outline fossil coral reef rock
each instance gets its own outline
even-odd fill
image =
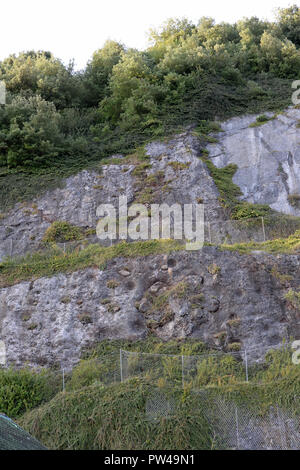
[[[235,252],[221,251],[213,247],[207,247],[197,252],[175,252],[168,255],[157,255],[134,259],[115,259],[110,261],[104,270],[94,267],[74,272],[20,283],[0,290],[0,337],[5,341],[8,364],[20,365],[29,364],[35,366],[48,365],[58,365],[70,368],[79,360],[82,350],[106,338],[121,338],[134,339],[143,338],[148,334],[154,334],[165,340],[173,338],[197,338],[226,351],[234,344],[237,349],[249,349],[249,360],[259,360],[264,349],[281,345],[283,339],[300,338],[300,311],[285,299],[285,294],[290,288],[297,291],[300,285],[299,255],[276,255],[258,254],[242,255]]]

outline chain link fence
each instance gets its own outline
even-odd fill
[[[300,229],[300,217],[283,215],[268,215],[264,217],[247,218],[238,220],[226,220],[220,223],[219,221],[211,222],[205,222],[205,241],[215,245],[241,243],[258,242],[263,242],[279,238],[286,238],[292,235],[298,230]]]
[[[195,355],[156,354],[121,350],[104,355],[100,358],[95,357],[83,360],[71,370],[63,369],[51,372],[57,387],[56,391],[71,392],[86,386],[107,386],[138,379],[138,383],[150,389],[143,409],[139,410],[139,417],[152,425],[156,425],[161,419],[168,420],[181,415],[185,396],[191,396],[194,404],[185,410],[189,413],[195,409],[195,416],[205,419],[209,426],[212,449],[246,449],[251,450],[270,449],[275,450],[300,449],[300,401],[298,395],[279,402],[275,391],[284,378],[267,382],[263,373],[266,366],[265,357],[269,351],[266,347],[262,352],[260,362],[247,361],[253,351],[251,349],[227,353],[217,351]],[[285,354],[292,362],[292,354],[288,343],[271,351]]]
[[[0,450],[46,450],[46,447],[44,446],[38,441],[5,415],[0,413]]]
[[[246,382],[257,383],[261,383],[266,354],[270,351],[270,347],[266,346],[259,349],[255,348],[229,352],[218,350],[212,352],[195,355],[150,354],[148,353],[120,350],[120,375],[121,381],[134,377],[141,377],[150,381],[163,381],[169,385],[180,385],[183,389],[186,385],[195,390],[208,385],[215,385],[220,386]],[[275,347],[271,350],[284,352],[292,362],[292,351],[289,343]],[[259,358],[253,362],[253,355]],[[251,363],[249,360],[250,354],[252,358]]]
[[[235,220],[230,219],[226,220],[204,221],[204,241],[214,245],[257,242],[263,242],[279,238],[286,238],[292,235],[298,230],[300,230],[300,217],[285,215],[273,215],[268,215],[264,217],[246,218]],[[0,249],[0,261],[8,257],[20,256],[18,241],[13,239],[13,234],[8,233],[6,238],[2,241]],[[87,245],[86,239],[56,244],[56,251],[67,254],[74,252],[83,250]],[[95,234],[89,238],[89,243],[98,243],[104,246],[110,246],[119,242],[121,240],[99,240]],[[37,250],[46,254],[52,250],[43,243],[33,242],[32,248],[27,250],[28,252]],[[127,241],[130,242],[136,241],[128,238]],[[185,239],[181,241],[185,244]]]
[[[272,404],[262,413],[248,406],[242,405],[233,400],[222,398],[224,397],[211,398],[204,392],[199,392],[204,406],[204,413],[213,430],[214,436],[215,447],[221,449],[244,450],[300,450],[300,418],[295,412],[295,404],[291,403],[289,408],[282,408],[277,404]]]

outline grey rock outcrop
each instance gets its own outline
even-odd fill
[[[299,255],[286,255],[274,256],[261,253],[257,255],[243,255],[233,252],[220,251],[212,246],[197,252],[175,252],[169,255],[159,255],[135,259],[115,259],[109,262],[104,271],[94,267],[71,273],[21,283],[0,289],[0,339],[5,341],[8,364],[19,366],[26,364],[34,366],[48,365],[62,365],[67,368],[72,367],[79,359],[82,351],[105,338],[119,338],[134,339],[143,338],[150,332],[165,340],[176,338],[198,338],[213,346],[226,351],[232,343],[239,344],[242,349],[249,348],[249,360],[260,360],[264,349],[279,346],[284,338],[300,339],[300,311],[289,305],[284,296],[289,287],[299,291],[300,282]],[[289,281],[282,282],[276,273],[289,274]],[[131,274],[125,277],[120,274],[124,269]],[[168,271],[161,268],[168,264]]]
[[[0,261],[6,256],[20,255],[40,248],[44,232],[54,221],[62,220],[87,229],[96,229],[97,220],[96,209],[102,203],[112,204],[118,209],[118,197],[126,195],[129,205],[137,199],[142,188],[137,187],[133,172],[135,165],[124,162],[119,164],[99,165],[99,171],[83,171],[74,176],[67,178],[63,187],[48,192],[43,196],[27,204],[17,204],[5,217],[0,220]],[[177,136],[165,143],[154,142],[146,146],[146,152],[149,156],[150,168],[146,170],[146,176],[155,175],[159,172],[163,172],[163,179],[162,184],[166,186],[164,192],[159,187],[155,195],[155,202],[159,203],[164,202],[168,204],[179,203],[183,204],[196,203],[200,199],[206,203],[206,220],[224,220],[224,212],[218,200],[219,193],[204,163],[198,158],[199,152],[199,140],[187,132]],[[173,161],[187,166],[179,170],[170,165]],[[90,236],[89,242],[99,241],[96,237]]]
[[[300,216],[300,204],[295,206],[288,200],[288,196],[300,196],[300,109],[291,108],[260,126],[256,127],[248,127],[255,122],[256,116],[251,115],[231,119],[221,124],[223,131],[216,136],[219,142],[208,145],[209,157],[217,168],[224,167],[231,163],[236,164],[238,168],[233,178],[233,182],[239,186],[243,194],[242,199],[252,203],[266,204],[275,210],[287,214]],[[273,114],[266,113],[269,117]]]
[[[238,168],[232,180],[241,188],[245,201],[270,205],[273,209],[286,214],[300,215],[300,178],[300,129],[298,125],[300,117],[300,110],[294,108],[287,111],[259,127],[249,127],[255,120],[255,116],[245,116],[231,119],[221,124],[223,132],[217,134],[218,143],[208,144],[209,157],[217,167],[223,167],[231,163],[237,164]],[[117,156],[120,162],[116,164],[99,165],[98,170],[82,172],[65,180],[64,186],[48,192],[30,203],[18,204],[7,214],[0,219],[0,261],[6,256],[20,255],[41,248],[44,232],[55,220],[62,220],[86,229],[95,229],[97,222],[96,208],[102,203],[110,203],[118,208],[118,196],[127,195],[128,204],[138,201],[143,189],[143,184],[138,185],[134,172],[135,166]],[[219,201],[219,192],[204,162],[199,159],[202,149],[198,139],[188,131],[163,142],[152,142],[146,146],[146,153],[149,157],[149,167],[145,169],[145,177],[160,175],[159,183],[153,191],[153,202],[172,204],[204,203],[205,211],[206,229],[206,240],[218,243],[230,240],[237,241],[248,240],[244,233],[241,238],[239,227],[229,219]],[[250,234],[249,239],[261,240],[261,233],[256,231]],[[97,237],[90,235],[89,242],[98,241]]]

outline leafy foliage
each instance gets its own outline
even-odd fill
[[[54,242],[63,242],[82,239],[83,235],[83,231],[79,228],[81,227],[74,226],[69,223],[65,221],[54,221],[51,225],[46,231],[42,240],[49,243]]]
[[[201,18],[196,25],[186,19],[172,19],[149,33],[150,45],[145,51],[134,50],[114,41],[107,41],[101,49],[95,51],[85,70],[75,72],[72,63],[66,66],[48,51],[30,51],[10,56],[0,63],[0,79],[5,81],[7,92],[7,104],[0,107],[0,207],[6,209],[19,200],[27,200],[47,189],[59,184],[62,178],[86,168],[114,153],[129,153],[151,139],[167,135],[189,124],[199,124],[198,132],[203,133],[204,122],[249,112],[277,111],[290,104],[290,79],[297,76],[300,66],[299,35],[299,8],[295,5],[287,9],[281,9],[275,22],[262,21],[255,17],[243,19],[235,24],[217,23],[211,18]]]
[[[29,410],[38,406],[42,403],[50,400],[58,391],[57,377],[53,374],[47,371],[43,371],[39,373],[28,369],[17,370],[9,369],[8,370],[0,369],[0,411],[11,417],[15,417]]]

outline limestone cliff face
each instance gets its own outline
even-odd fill
[[[284,299],[288,289],[300,290],[299,255],[268,255],[261,252],[245,255],[222,251],[212,247],[206,247],[198,252],[180,252],[167,256],[159,255],[141,259],[117,259],[110,262],[104,271],[94,268],[21,283],[0,289],[0,340],[5,341],[8,363],[19,366],[26,363],[36,366],[58,364],[69,368],[77,362],[83,349],[105,338],[143,338],[150,332],[164,339],[186,337],[195,337],[225,350],[233,343],[239,343],[241,348],[251,348],[251,359],[259,359],[261,347],[278,346],[284,338],[300,339],[300,313]],[[56,220],[63,220],[87,229],[95,229],[97,221],[96,210],[100,203],[112,203],[117,207],[119,195],[126,195],[129,203],[140,201],[144,191],[146,178],[151,177],[159,183],[150,188],[151,202],[172,204],[178,202],[182,204],[203,201],[205,205],[205,220],[210,223],[210,233],[206,230],[206,241],[211,236],[216,244],[229,237],[233,241],[239,241],[240,231],[228,217],[219,202],[219,192],[204,162],[199,158],[201,151],[199,140],[188,131],[165,142],[152,142],[145,147],[149,162],[141,179],[137,176],[135,164],[121,158],[117,164],[99,165],[99,171],[84,171],[67,179],[63,187],[47,193],[28,204],[18,204],[0,222],[0,259],[7,255],[18,255],[41,248],[44,231]],[[289,214],[300,215],[300,208],[289,203],[289,196],[300,193],[299,110],[292,109],[261,126],[249,127],[255,120],[255,116],[235,118],[222,124],[223,132],[217,135],[218,143],[207,145],[209,157],[220,168],[234,162],[239,166],[233,180],[241,189],[243,199],[251,202],[269,204],[272,208]],[[97,242],[96,235],[89,235],[87,242]],[[255,232],[249,237],[257,237]]]
[[[295,199],[289,201],[289,197],[300,195],[300,130],[298,126],[300,118],[300,110],[293,108],[280,115],[260,127],[249,127],[255,120],[256,116],[247,116],[230,119],[222,124],[223,132],[217,134],[218,143],[206,145],[211,161],[218,167],[223,167],[232,162],[239,167],[232,180],[240,187],[243,194],[242,199],[255,203],[268,204],[271,208],[287,214],[300,215],[300,202]],[[39,248],[46,229],[56,220],[64,220],[81,227],[94,229],[97,222],[96,209],[100,203],[113,203],[117,208],[119,195],[127,195],[128,204],[138,200],[143,188],[134,173],[135,165],[120,159],[120,164],[101,165],[94,171],[84,171],[65,180],[64,187],[49,192],[27,204],[19,204],[4,217],[0,219],[0,260],[6,255],[19,255]],[[210,222],[210,237],[206,226],[206,240],[210,240],[212,234],[214,244],[226,240],[241,241],[239,230],[228,218],[219,202],[219,193],[205,165],[199,158],[202,149],[198,140],[191,132],[185,132],[165,142],[152,142],[146,146],[146,153],[149,157],[149,166],[145,171],[145,177],[152,175],[155,179],[160,173],[159,188],[154,190],[151,196],[152,202],[172,204],[178,202],[183,204],[204,201],[206,222]],[[255,233],[251,233],[250,239],[257,238]],[[96,237],[90,237],[89,241],[97,241]],[[180,166],[171,164],[177,162]]]
[[[19,366],[25,363],[35,366],[46,365],[62,365],[68,368],[78,361],[82,350],[105,338],[124,338],[133,339],[142,338],[151,332],[166,340],[173,338],[198,338],[215,347],[230,351],[231,343],[238,343],[241,349],[250,348],[250,360],[259,360],[263,348],[279,346],[284,338],[300,338],[300,312],[286,301],[284,295],[290,288],[299,289],[300,284],[299,255],[285,255],[275,256],[263,254],[243,255],[231,252],[222,252],[212,246],[197,252],[178,252],[168,255],[160,255],[137,259],[113,259],[103,271],[95,267],[69,274],[62,274],[49,278],[43,278],[30,282],[24,282],[0,290],[0,326],[1,338],[5,341],[8,363]]]
[[[99,171],[83,171],[76,175],[67,179],[63,188],[58,188],[33,201],[29,204],[19,204],[0,221],[0,260],[6,255],[17,255],[39,248],[46,229],[56,220],[65,220],[72,224],[87,228],[95,229],[97,221],[96,210],[100,203],[109,203],[118,208],[118,199],[121,194],[127,196],[128,204],[138,200],[143,190],[143,184],[139,184],[134,174],[135,165],[121,161],[120,164],[99,165]],[[205,165],[198,157],[200,152],[198,139],[187,132],[177,136],[165,143],[153,142],[146,147],[146,153],[150,156],[149,167],[145,171],[145,178],[150,175],[157,177],[161,172],[163,176],[159,181],[159,188],[152,193],[152,202],[172,204],[177,203],[196,203],[199,198],[203,199],[206,203],[206,219],[214,221],[224,220],[223,210],[218,200],[219,193]],[[187,166],[181,169],[171,166],[170,162],[177,162]],[[90,237],[89,241],[98,241],[97,237]],[[164,190],[159,189],[164,186]]]
[[[218,143],[208,145],[209,157],[215,165],[220,168],[232,163],[237,165],[238,169],[233,178],[233,182],[241,188],[243,195],[242,199],[252,203],[268,204],[273,210],[293,215],[300,216],[300,205],[294,206],[289,202],[288,197],[294,195],[300,195],[300,109],[291,108],[261,126],[255,127],[248,127],[255,122],[255,115],[230,119],[222,124],[223,132],[217,135]],[[271,113],[266,114],[271,117]]]

